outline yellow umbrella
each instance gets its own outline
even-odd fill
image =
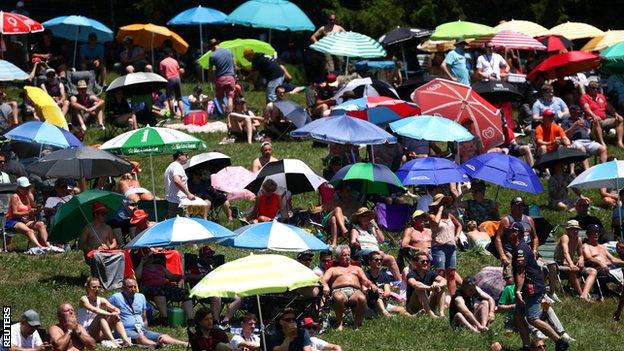
[[[579,22],[565,22],[554,27],[550,29],[549,34],[554,35],[559,35],[563,36],[568,39],[572,40],[584,38],[592,38],[605,35],[603,31],[591,25],[585,23]]]
[[[164,41],[168,39],[172,42],[174,50],[183,55],[187,50],[189,46],[187,42],[174,32],[163,26],[160,26],[149,23],[150,24],[132,24],[120,28],[117,35],[117,41],[123,41],[124,37],[131,36],[135,45],[139,45],[145,49],[152,51],[152,65],[154,62],[153,51],[154,47],[160,47]]]
[[[437,52],[443,52],[454,48],[454,40],[448,40],[450,41],[442,40],[438,41],[432,40],[428,40],[418,45],[418,49],[424,51],[432,53]]]
[[[596,51],[600,51],[608,47],[624,41],[624,30],[607,30],[604,34],[604,36],[595,37],[585,44],[581,49],[581,51],[591,52]]]
[[[508,30],[525,34],[534,37],[541,36],[549,34],[548,29],[536,23],[530,21],[522,20],[516,20],[512,19],[509,21],[505,21],[494,27],[497,31]]]
[[[25,86],[24,88],[27,96],[30,100],[35,108],[37,115],[44,118],[46,122],[50,123],[56,126],[67,130],[68,128],[67,122],[60,108],[52,97],[46,92],[40,88],[31,86]]]

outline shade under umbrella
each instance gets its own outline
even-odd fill
[[[404,185],[435,185],[446,184],[454,182],[468,182],[469,178],[461,167],[455,163],[444,158],[430,157],[425,157],[412,160],[402,165],[396,173],[398,177]]]
[[[295,127],[300,128],[302,127],[312,120],[308,113],[304,110],[302,106],[290,100],[281,100],[273,102],[274,107],[281,111],[281,112],[284,117],[295,125]]]
[[[293,195],[308,192],[313,192],[317,190],[319,186],[328,181],[319,176],[306,164],[302,161],[297,159],[284,159],[278,161],[270,162],[263,166],[256,176],[256,178],[244,187],[254,193],[258,193],[262,185],[266,179],[272,179],[280,186],[290,191]]]
[[[492,103],[496,103],[520,100],[524,96],[518,90],[515,85],[504,81],[488,80],[480,80],[471,85],[473,90],[480,94],[483,98]]]
[[[361,163],[350,164],[344,167],[339,170],[330,181],[333,185],[337,185],[343,183],[362,194],[367,194],[388,195],[402,193],[406,190],[397,176],[387,167],[383,165],[371,163]]]
[[[390,128],[397,134],[412,139],[433,141],[446,142],[459,142],[472,140],[475,137],[468,130],[459,124],[449,119],[436,116],[423,115],[419,116],[409,117],[390,123]]]
[[[353,92],[355,98],[360,98],[366,96],[386,96],[395,99],[399,99],[398,93],[396,91],[391,85],[386,82],[379,80],[373,80],[367,77],[368,78],[360,78],[352,80],[334,94],[337,104],[341,104],[343,101],[343,94],[349,91]]]
[[[192,172],[196,170],[206,170],[212,174],[214,174],[231,165],[231,158],[223,153],[217,152],[208,152],[193,156],[189,159],[187,163],[184,165],[187,172]]]
[[[465,162],[462,167],[471,178],[476,179],[480,179],[505,188],[518,190],[534,194],[543,192],[543,187],[537,176],[531,167],[523,161],[515,157],[498,153],[487,153],[475,157]]]
[[[119,89],[123,89],[127,95],[138,94],[143,94],[150,93],[165,87],[167,84],[167,80],[160,75],[149,72],[137,72],[135,73],[131,73],[118,77],[111,82],[106,91],[109,92]]]
[[[309,250],[314,251],[319,251],[328,250],[329,246],[308,232],[295,226],[281,223],[275,220],[267,222],[247,225],[238,229],[234,232],[237,236],[223,240],[220,245],[244,249],[249,249],[283,251],[298,252]]]
[[[378,145],[388,143],[396,143],[396,138],[389,133],[377,126],[369,122],[356,118],[344,115],[320,118],[290,133],[294,137],[310,138],[317,141],[343,144],[360,145],[358,144]]]
[[[146,229],[135,237],[124,247],[127,249],[133,249],[151,247],[168,247],[186,244],[214,242],[235,236],[234,232],[216,223],[203,219],[196,218],[176,217],[158,223]]]
[[[432,31],[428,29],[415,28],[403,27],[397,27],[387,32],[378,39],[378,43],[379,42],[384,45],[391,45],[408,41],[412,39],[425,37],[431,35]]]
[[[53,152],[41,158],[27,167],[28,171],[39,175],[43,177],[72,178],[74,179],[83,177],[89,179],[106,176],[116,177],[131,171],[133,167],[131,163],[106,151],[90,147],[78,147],[80,148],[64,149]]]
[[[548,152],[540,156],[536,161],[534,165],[535,168],[542,169],[553,166],[558,163],[568,164],[573,163],[581,162],[590,156],[585,152],[575,148],[561,147],[554,151]]]

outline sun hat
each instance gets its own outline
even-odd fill
[[[20,177],[16,180],[17,186],[23,188],[27,188],[31,186],[31,184],[28,178],[24,176]]]
[[[45,75],[47,75],[53,73],[51,74],[56,74],[56,73],[55,69],[52,68],[48,68],[47,70],[46,68]]]
[[[106,207],[106,206],[99,202],[94,202],[91,207],[91,210],[92,214],[99,213],[105,213],[108,211]]]
[[[354,222],[361,217],[366,215],[367,216],[372,217],[373,215],[373,211],[370,210],[366,207],[361,207],[352,214],[351,219],[352,217],[352,222]]]
[[[433,200],[429,207],[432,207],[440,205],[442,203],[447,206],[451,204],[453,200],[451,196],[446,195],[442,194],[436,194],[433,198]]]
[[[87,88],[87,84],[85,80],[79,80],[77,83],[76,87],[79,89],[84,88],[86,89]]]
[[[419,209],[417,210],[415,210],[411,216],[412,220],[413,219],[426,215],[426,212],[423,211]]]
[[[130,224],[133,225],[137,224],[148,218],[148,216],[149,216],[147,212],[141,209],[134,210],[132,218],[130,220]]]
[[[580,229],[580,226],[578,221],[576,220],[567,220],[565,228],[568,229]]]
[[[31,309],[29,309],[22,314],[21,320],[26,322],[32,327],[37,327],[41,326],[39,314],[35,311]]]

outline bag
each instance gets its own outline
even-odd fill
[[[190,124],[195,125],[202,126],[208,123],[208,113],[205,111],[201,110],[197,110],[195,111],[189,111],[185,116],[183,121],[185,125],[189,125]]]

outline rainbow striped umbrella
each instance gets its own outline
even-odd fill
[[[546,46],[535,39],[525,34],[508,30],[503,30],[495,34],[484,36],[478,38],[469,44],[472,47],[483,47],[490,41],[494,46],[507,49],[528,50],[547,50]]]

